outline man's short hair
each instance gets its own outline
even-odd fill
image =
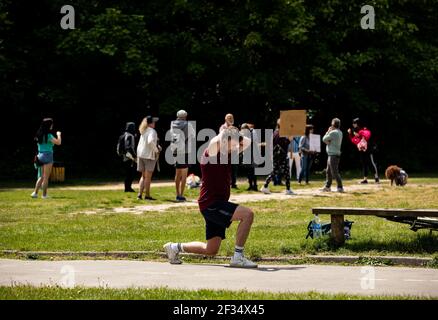
[[[225,140],[225,139],[229,141],[232,140],[241,142],[243,140],[243,136],[240,133],[237,127],[232,126],[222,130],[222,137],[224,142]]]
[[[332,120],[332,124],[335,128],[339,129],[341,124],[341,120],[339,118],[335,118]]]
[[[187,116],[187,112],[184,110],[179,110],[177,113],[177,118],[186,118]]]

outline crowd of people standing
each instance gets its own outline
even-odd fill
[[[293,175],[293,166],[295,166],[295,180],[300,184],[310,184],[311,168],[319,152],[311,149],[310,136],[314,133],[315,127],[310,124],[306,125],[302,136],[285,137],[280,135],[280,118],[273,133],[273,170],[268,176],[259,190],[257,184],[255,153],[261,153],[261,147],[265,144],[259,142],[254,124],[244,123],[238,129],[235,125],[234,115],[226,114],[224,123],[219,127],[219,133],[226,129],[235,128],[251,142],[250,164],[231,164],[231,188],[237,188],[237,177],[239,168],[244,169],[248,179],[248,191],[259,191],[269,195],[269,185],[273,180],[275,184],[280,184],[283,178],[285,182],[285,195],[295,195],[290,186]],[[137,131],[135,122],[128,122],[124,132],[119,138],[117,146],[117,153],[121,159],[125,174],[124,187],[125,192],[136,192],[132,187],[133,180],[140,174],[139,188],[137,196],[138,200],[156,200],[151,195],[151,182],[154,171],[159,168],[159,158],[162,150],[155,127],[160,118],[148,116],[142,120]],[[188,113],[184,110],[179,110],[176,115],[176,119],[170,122],[171,144],[171,150],[174,158],[176,201],[187,201],[184,195],[189,169],[189,155],[195,151],[188,141],[196,136],[196,132],[188,120]],[[61,144],[61,132],[53,132],[53,118],[44,118],[37,132],[35,138],[38,149],[34,162],[38,172],[37,180],[34,191],[31,196],[37,199],[39,191],[43,190],[43,198],[47,198],[47,190],[53,162],[53,147]],[[359,118],[355,118],[352,123],[352,128],[347,130],[349,139],[356,148],[359,156],[363,177],[360,183],[364,184],[368,183],[368,173],[371,166],[375,182],[379,184],[379,176],[374,154],[376,147],[371,131],[365,126]],[[336,180],[338,192],[344,192],[341,176],[339,170],[343,137],[340,119],[334,117],[329,128],[322,138],[322,142],[326,144],[327,161],[326,170],[326,182],[321,191],[331,191],[332,180]]]

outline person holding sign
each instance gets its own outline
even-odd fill
[[[271,193],[268,187],[270,183],[275,176],[284,176],[286,184],[286,188],[285,195],[294,195],[295,193],[291,190],[290,183],[290,178],[289,161],[287,156],[287,152],[290,141],[288,138],[280,136],[280,118],[277,121],[277,128],[274,132],[273,137],[273,172],[268,176],[262,189],[260,190],[262,193],[269,194]]]

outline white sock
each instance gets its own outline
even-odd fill
[[[184,252],[183,246],[182,243],[171,243],[171,249],[177,251],[178,253],[180,252]]]
[[[238,258],[243,256],[244,247],[235,246],[234,258]]]

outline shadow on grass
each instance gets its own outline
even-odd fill
[[[418,234],[416,238],[404,241],[402,240],[376,240],[372,239],[366,240],[347,240],[343,246],[339,246],[333,243],[333,241],[329,238],[319,239],[311,244],[305,245],[302,247],[309,249],[309,245],[317,252],[335,252],[342,248],[352,252],[363,253],[368,251],[372,251],[392,253],[426,254],[434,254],[438,253],[438,236],[435,234]]]

